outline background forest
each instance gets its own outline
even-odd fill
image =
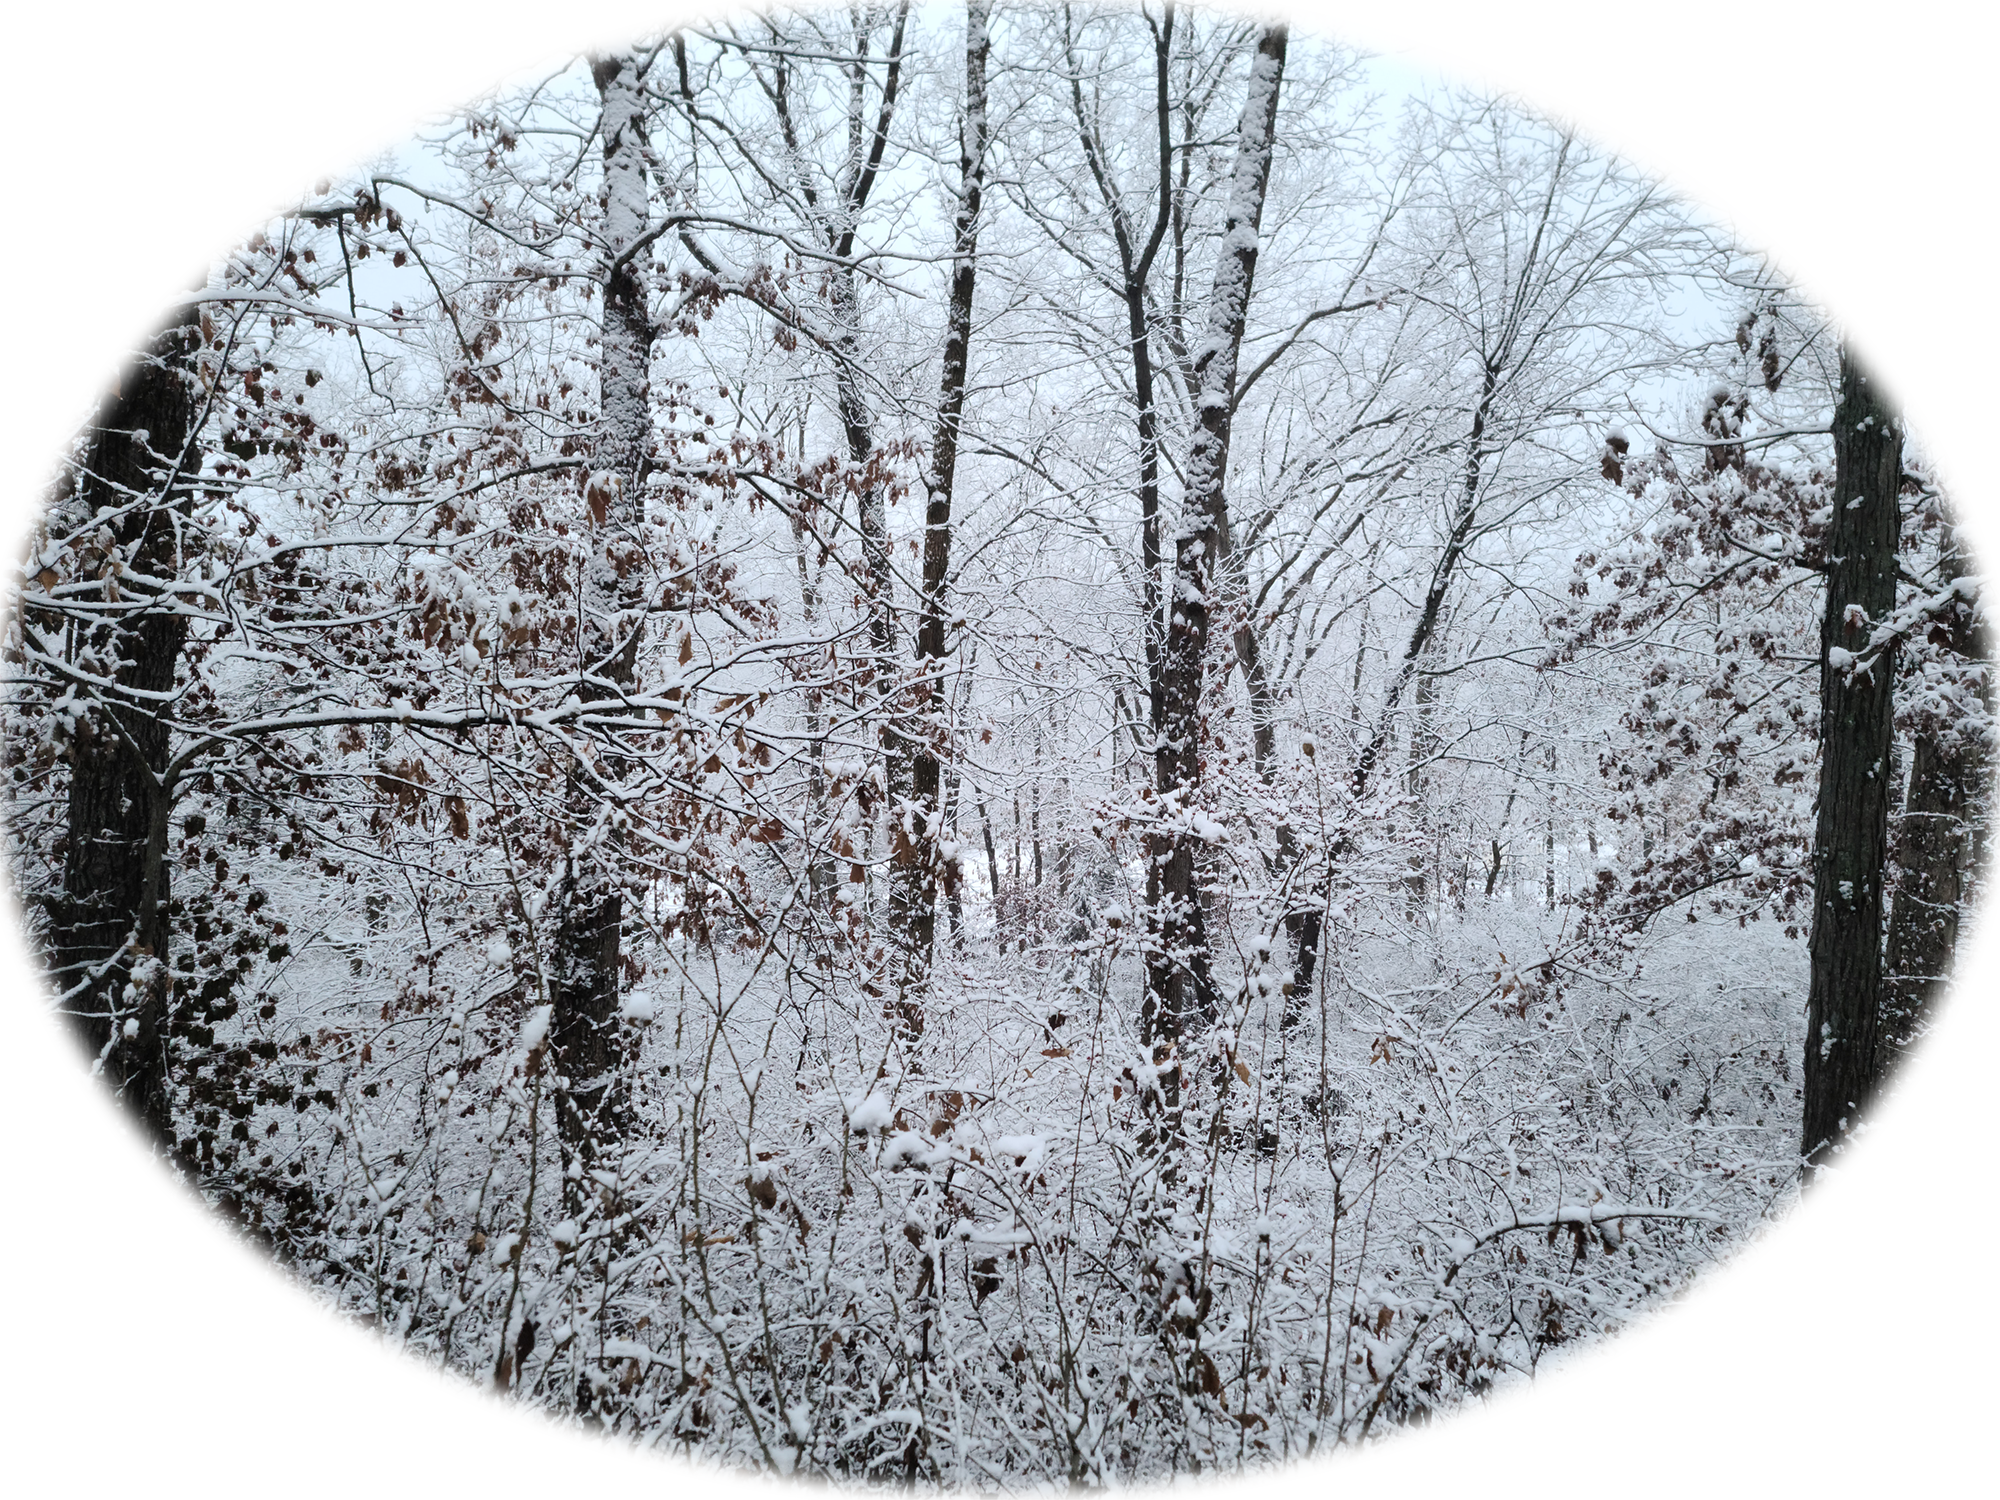
[[[1840,350],[1762,265],[1715,242],[1669,198],[1545,126],[1452,96],[1381,99],[1380,81],[1339,53],[1205,16],[1059,13],[994,18],[989,50],[958,15],[695,31],[486,103],[414,150],[327,191],[238,251],[79,446],[75,476],[28,561],[15,675],[16,871],[74,1009],[102,1008],[104,1066],[216,1200],[395,1337],[564,1411],[775,1467],[977,1483],[1209,1468],[1358,1436],[1531,1368],[1680,1281],[1790,1190],[1796,1174],[1829,484]],[[1896,472],[1905,591],[1891,623],[1905,777],[1901,872],[1923,771],[1982,745],[1984,692],[1961,557],[1943,507],[1913,453]],[[153,758],[157,797],[116,794],[130,853],[93,879],[131,894],[115,942],[77,916],[73,819],[92,745]],[[1949,894],[1903,880],[1908,933]]]

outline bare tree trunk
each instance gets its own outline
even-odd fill
[[[954,217],[953,258],[937,417],[929,468],[924,477],[927,494],[922,585],[916,652],[921,677],[916,687],[917,713],[924,716],[940,697],[939,673],[946,654],[946,587],[950,569],[953,490],[967,378],[988,131],[986,78],[989,48],[987,0],[967,0],[965,97],[960,126],[960,191]],[[891,847],[891,923],[902,955],[896,1014],[911,1037],[922,1035],[924,994],[934,954],[938,878],[938,838],[943,815],[940,799],[942,725],[923,721],[911,734],[910,805],[896,812],[899,821]]]
[[[61,997],[56,1028],[65,1059],[92,1080],[92,1094],[154,1180],[175,1187],[181,1175],[168,1086],[168,1016],[172,1004],[169,833],[176,790],[165,777],[172,750],[172,711],[189,616],[156,581],[183,577],[199,530],[188,524],[191,491],[204,457],[194,448],[200,417],[185,361],[197,337],[194,309],[183,306],[155,317],[136,335],[100,389],[85,443],[80,505],[105,520],[118,561],[90,603],[97,620],[76,635],[76,664],[106,684],[72,733],[60,892],[48,901],[48,964]],[[84,111],[104,143],[95,153],[107,261],[132,275],[151,264],[215,201],[227,171],[244,160],[276,120],[341,85],[426,51],[464,29],[486,10],[483,0],[466,0],[365,40],[338,28],[323,39],[329,51],[251,94],[193,99],[147,124],[123,124],[169,100],[199,96],[212,80],[191,72],[174,85],[81,84]],[[136,1291],[139,1309],[171,1297],[179,1261],[169,1234],[143,1234],[119,1194],[94,1191],[65,1211],[64,1291],[89,1303],[71,1327],[79,1340],[95,1335],[115,1295]],[[57,0],[75,62],[149,62],[154,23],[139,0]],[[165,1319],[149,1318],[143,1340],[159,1340],[129,1371],[137,1377],[114,1414],[88,1414],[94,1391],[69,1396],[76,1427],[143,1443],[157,1420],[147,1368],[169,1359],[174,1333]],[[229,46],[241,0],[184,0],[170,53],[177,58]],[[197,162],[215,162],[217,176],[152,197],[131,184],[168,179]],[[165,1466],[152,1461],[142,1482],[148,1492],[165,1492]],[[206,263],[183,276],[186,291],[207,288]],[[231,66],[259,66],[245,55]]]
[[[808,776],[806,814],[808,820],[807,879],[811,908],[822,913],[836,888],[836,875],[829,843],[831,832],[827,825],[826,719],[822,685],[809,681],[804,692],[804,723],[808,745]],[[802,513],[794,513],[792,521],[800,586],[802,620],[809,635],[821,621],[819,588],[810,556],[812,544]],[[812,670],[817,673],[826,661],[824,653],[815,658]]]
[[[1175,10],[1168,2],[1158,23],[1146,20],[1153,33],[1155,58],[1156,205],[1151,226],[1142,241],[1126,210],[1096,116],[1085,100],[1084,72],[1071,44],[1069,10],[1063,10],[1071,105],[1083,154],[1107,213],[1119,259],[1132,373],[1138,456],[1138,495],[1141,517],[1143,639],[1156,787],[1161,774],[1167,693],[1164,675],[1167,626],[1161,585],[1163,557],[1160,514],[1160,438],[1147,292],[1152,267],[1174,220],[1174,156],[1172,145],[1171,65]],[[1165,1038],[1153,1038],[1162,985],[1170,981],[1171,965],[1156,951],[1150,959],[1142,1028],[1158,1051]],[[1145,883],[1146,908],[1156,916],[1163,910],[1165,869],[1149,844]]]
[[[1412,809],[1412,817],[1418,834],[1405,882],[1407,915],[1412,922],[1420,920],[1427,907],[1430,878],[1427,862],[1431,852],[1431,819],[1425,803],[1428,781],[1425,768],[1436,749],[1432,725],[1435,684],[1431,674],[1419,671],[1416,680],[1409,736],[1409,762],[1406,772],[1405,792]]]
[[[175,790],[163,780],[170,749],[170,704],[189,621],[143,582],[177,577],[186,565],[188,488],[203,462],[192,448],[197,416],[183,360],[195,335],[193,310],[182,308],[156,317],[136,337],[101,390],[87,441],[82,505],[107,516],[123,562],[116,572],[122,594],[81,641],[80,661],[117,686],[79,725],[72,748],[61,893],[50,904],[50,947],[64,999],[59,1027],[65,1057],[96,1077],[97,1097],[156,1179],[174,1181],[174,1131],[169,1117],[164,1034],[168,1004],[168,830]],[[338,29],[325,40],[330,52],[252,96],[200,99],[148,124],[117,132],[120,123],[168,98],[195,96],[209,81],[195,73],[165,86],[81,84],[91,129],[110,133],[96,154],[97,185],[111,193],[166,169],[213,161],[227,171],[249,155],[276,119],[341,85],[431,49],[484,15],[484,0],[467,0],[365,40]],[[104,210],[105,259],[134,272],[155,261],[217,198],[221,174],[178,191],[112,200]],[[59,0],[62,23],[77,62],[148,61],[148,14],[137,0]],[[177,57],[227,45],[236,31],[240,0],[185,0],[171,51]],[[87,1204],[100,1215],[100,1239],[77,1251],[107,1272],[124,1229],[114,1194],[94,1194]],[[207,266],[194,266],[183,283],[193,291],[208,285]],[[160,1245],[162,1275],[173,1261],[171,1248]]]
[[[983,794],[977,796],[976,807],[980,820],[983,844],[987,860],[991,900],[997,912],[1001,894],[1001,883],[1000,868],[991,824]]]
[[[1987,761],[1983,739],[1959,724],[1928,716],[1917,732],[1910,762],[1907,797],[1896,836],[1899,881],[1891,906],[1886,959],[1888,970],[1884,1045],[1900,1049],[1929,1021],[1950,977],[1969,884],[1977,872],[1973,831],[1984,816],[1987,797]],[[1948,623],[1949,649],[1969,662],[1986,664],[1991,654],[1984,623],[1971,601],[1955,600]],[[1940,561],[1940,577],[1949,584],[1971,573],[1971,558],[1953,529]],[[1982,696],[1990,716],[1991,680],[1982,672]]]
[[[1803,1155],[1823,1166],[1867,1107],[1881,1072],[1882,912],[1892,736],[1893,643],[1870,647],[1870,631],[1895,611],[1902,438],[1897,419],[1849,351],[1843,348],[1840,401],[1834,415],[1835,499],[1827,542],[1830,567],[1822,635],[1821,718],[1822,759],[1814,851],[1814,905],[1810,944],[1811,972],[1804,1065]]]
[[[1204,337],[1192,365],[1198,424],[1188,455],[1182,529],[1176,543],[1174,583],[1162,669],[1163,709],[1156,752],[1156,788],[1168,826],[1150,837],[1148,854],[1158,880],[1142,1033],[1162,1063],[1191,1035],[1211,1022],[1217,1012],[1196,870],[1201,841],[1183,823],[1198,807],[1203,777],[1201,708],[1210,624],[1211,595],[1219,592],[1229,524],[1225,487],[1240,346],[1254,283],[1261,218],[1271,169],[1275,120],[1288,38],[1287,28],[1282,23],[1264,28],[1254,53],[1232,172],[1227,211]]]
[[[1350,778],[1355,801],[1364,797],[1403,696],[1418,672],[1419,660],[1431,648],[1457,568],[1472,538],[1487,456],[1487,429],[1497,397],[1500,365],[1490,356],[1483,369],[1481,397],[1474,411],[1462,486],[1451,530],[1404,651],[1403,658]],[[1329,891],[1323,887],[1320,900],[1305,910],[1300,922],[1294,964],[1294,994],[1304,995],[1312,984],[1323,928],[1323,902]],[[1345,850],[1336,850],[1330,857],[1326,878],[1330,882],[1335,861]],[[1356,680],[1360,675],[1360,661],[1357,655]]]
[[[1900,1097],[1920,1067],[1934,1031],[1958,997],[1958,917],[1975,850],[1971,821],[1986,769],[1979,742],[1947,720],[1925,714],[1911,739],[1909,791],[1893,834],[1896,886],[1888,918],[1888,977],[1882,1022],[1884,1109]],[[1994,196],[2000,161],[1994,136],[2000,121],[2000,8],[1969,3],[1959,20],[1958,167],[1966,218],[1964,269],[1986,284],[1974,287],[1974,333],[1960,321],[1954,381],[1960,398],[1979,426],[1992,425],[2000,331],[1985,325],[2000,290],[1991,284],[2000,272],[2000,257],[1990,248],[2000,215]],[[1992,638],[1962,601],[1952,615],[1950,651],[1963,660],[1983,663],[1992,651]],[[1985,571],[1979,545],[1949,537],[1939,562],[1942,579],[1954,580]]]
[[[866,120],[871,14],[856,12],[855,52],[849,63],[848,124],[849,157],[831,203],[802,181],[799,193],[834,259],[828,277],[837,406],[850,461],[861,471],[856,520],[861,539],[870,675],[882,713],[878,728],[883,762],[884,816],[897,821],[911,798],[912,748],[898,722],[903,709],[897,659],[897,626],[887,502],[889,476],[876,449],[874,417],[867,397],[859,283],[852,261],[859,223],[879,176],[900,91],[909,3],[904,0],[895,13],[874,120]],[[892,973],[877,971],[863,986],[869,993],[882,996],[885,982],[897,988],[884,1007],[906,1039],[922,1033],[922,1016],[905,1012],[901,976],[908,945],[896,919],[901,915],[893,873],[890,893]],[[776,61],[772,98],[787,147],[799,150],[799,137],[789,101],[788,66],[782,55]],[[902,832],[891,836],[892,859]]]
[[[645,603],[627,581],[643,542],[644,488],[651,447],[650,361],[653,336],[642,267],[649,217],[649,154],[641,89],[646,63],[630,54],[594,58],[591,69],[600,95],[604,196],[599,428],[595,452],[598,463],[587,496],[595,532],[582,584],[579,615],[579,698],[587,702],[613,698],[632,685]],[[627,1134],[629,1107],[618,1082],[623,1056],[618,1019],[624,894],[614,847],[573,842],[563,873],[552,966],[550,1043],[557,1076],[557,1122],[565,1159],[565,1211],[577,1212],[596,1163]],[[604,801],[617,802],[618,766],[608,763],[594,770],[573,764],[568,801],[575,837],[597,822]]]

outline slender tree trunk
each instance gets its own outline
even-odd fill
[[[1142,1031],[1161,1063],[1214,1018],[1216,1007],[1197,872],[1201,840],[1186,827],[1186,819],[1199,813],[1203,778],[1202,709],[1212,596],[1219,592],[1229,524],[1225,488],[1239,355],[1257,264],[1259,231],[1270,173],[1276,113],[1289,33],[1283,24],[1265,27],[1257,43],[1239,129],[1226,216],[1205,333],[1192,367],[1198,425],[1188,455],[1182,529],[1176,541],[1174,582],[1162,671],[1163,708],[1154,772],[1165,826],[1149,838],[1149,857],[1159,879]]]
[[[1419,835],[1405,882],[1407,915],[1412,922],[1419,920],[1426,909],[1429,890],[1432,822],[1425,802],[1428,786],[1427,766],[1436,749],[1432,724],[1435,684],[1431,674],[1420,672],[1416,678],[1409,734],[1409,763],[1406,774],[1405,792],[1411,806],[1414,825]]]
[[[807,817],[808,821],[807,879],[811,907],[815,913],[824,911],[836,888],[836,876],[830,844],[832,833],[827,818],[826,719],[822,684],[809,679],[804,690],[804,721],[808,745]],[[800,587],[802,621],[809,635],[821,620],[819,589],[810,555],[812,543],[802,514],[795,513],[792,520]],[[824,651],[813,658],[811,671],[816,674],[828,663]]]
[[[980,820],[983,844],[988,867],[991,902],[997,911],[1001,894],[1001,875],[991,824],[983,794],[976,797],[976,807]]]
[[[941,746],[946,732],[930,712],[942,694],[939,677],[946,654],[946,589],[950,569],[952,508],[960,429],[966,393],[988,128],[986,78],[989,49],[987,0],[968,0],[965,51],[965,95],[960,127],[960,191],[954,217],[953,258],[937,417],[930,464],[924,478],[927,496],[916,656],[921,677],[915,688],[918,725],[909,734],[911,768],[908,806],[896,808],[897,825],[891,845],[891,923],[901,955],[896,1013],[911,1039],[923,1034],[924,995],[934,955],[941,823]]]
[[[1815,1164],[1825,1164],[1866,1108],[1882,1071],[1882,909],[1892,737],[1893,642],[1871,648],[1870,631],[1894,612],[1900,523],[1901,432],[1895,415],[1849,351],[1843,349],[1840,402],[1834,415],[1835,493],[1827,545],[1830,567],[1822,637],[1822,759],[1814,851],[1814,908],[1810,942],[1811,972],[1804,1065],[1803,1153]]]
[[[1432,646],[1459,563],[1471,541],[1487,459],[1487,429],[1498,394],[1500,365],[1490,357],[1483,370],[1481,398],[1474,412],[1462,485],[1450,533],[1382,708],[1352,772],[1351,787],[1356,803],[1364,797],[1404,694],[1416,676],[1420,659]],[[1323,885],[1318,900],[1302,915],[1294,963],[1294,994],[1304,995],[1311,987],[1322,935],[1324,902],[1331,890]],[[1336,862],[1345,852],[1344,844],[1330,855],[1325,879],[1330,882]],[[1357,654],[1356,681],[1360,676],[1360,658]]]

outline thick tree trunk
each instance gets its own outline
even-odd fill
[[[93,1080],[95,1097],[157,1181],[184,1189],[169,1108],[170,949],[168,832],[175,794],[165,776],[172,749],[172,707],[189,621],[163,594],[189,563],[188,493],[200,471],[194,398],[183,363],[197,335],[195,314],[183,308],[149,320],[100,390],[84,448],[87,465],[77,502],[105,520],[118,556],[118,589],[91,602],[103,611],[76,636],[76,665],[106,684],[72,737],[60,892],[49,901],[51,977],[61,997],[56,1027],[65,1059]],[[97,185],[109,191],[198,161],[236,167],[277,119],[331,89],[434,47],[485,12],[483,0],[442,0],[362,39],[340,31],[325,39],[332,52],[255,94],[194,102],[153,123],[110,135],[96,156]],[[66,1291],[95,1304],[73,1327],[87,1339],[130,1276],[141,1297],[171,1299],[179,1260],[167,1235],[138,1233],[119,1195],[96,1191],[67,1210]],[[151,265],[216,198],[222,175],[181,190],[111,202],[104,209],[104,255],[129,274]],[[57,0],[77,62],[147,62],[149,18],[136,0]],[[202,77],[160,88],[86,84],[80,89],[92,131],[113,132],[132,115],[204,89]],[[173,56],[227,45],[235,31],[241,0],[185,0]],[[141,1426],[159,1420],[142,1375],[129,1409]],[[173,1331],[158,1319],[147,1326],[160,1357]],[[190,291],[207,285],[206,265],[185,276]],[[143,1482],[164,1493],[165,1476],[156,1465]],[[75,1414],[88,1414],[94,1393],[72,1397]]]
[[[96,1071],[102,1101],[157,1177],[174,1177],[164,1041],[168,995],[168,830],[173,790],[163,782],[170,742],[170,703],[188,627],[186,616],[156,606],[156,587],[187,566],[180,513],[203,458],[190,450],[196,412],[181,360],[195,335],[192,313],[182,310],[156,317],[123,355],[92,416],[81,504],[104,515],[122,558],[120,613],[80,640],[80,664],[93,664],[114,687],[80,727],[73,746],[61,894],[50,907],[50,947],[62,993],[61,1046],[77,1067]],[[276,118],[337,87],[424,52],[465,29],[486,12],[486,0],[432,0],[386,28],[325,36],[330,52],[255,96],[200,101],[108,139],[95,156],[99,187],[113,190],[162,169],[209,161],[228,169],[243,160]],[[131,273],[149,265],[217,198],[218,175],[183,190],[113,202],[104,208],[104,253]],[[62,23],[77,62],[143,62],[150,56],[145,11],[136,0],[59,0]],[[106,132],[161,101],[201,92],[203,78],[194,76],[160,89],[85,83],[80,90],[92,129]],[[241,0],[185,0],[173,56],[224,46],[234,35]],[[206,266],[196,266],[185,280],[191,289],[207,286]]]
[[[960,426],[965,401],[988,131],[986,79],[989,47],[986,0],[968,0],[965,52],[965,96],[960,128],[960,193],[954,216],[953,258],[937,417],[929,466],[924,478],[927,497],[922,562],[922,592],[916,642],[918,726],[911,734],[910,802],[900,810],[891,848],[891,920],[902,959],[895,1013],[912,1038],[922,1033],[925,992],[934,955],[939,868],[938,846],[943,817],[941,798],[941,749],[947,729],[930,718],[943,690],[939,677],[946,654],[946,588],[950,569],[952,509]]]
[[[168,866],[165,850],[173,793],[164,783],[174,680],[188,632],[185,615],[153,605],[158,596],[141,580],[172,580],[185,563],[176,509],[186,507],[186,480],[201,464],[187,449],[195,414],[181,359],[194,332],[190,315],[180,312],[156,318],[133,343],[100,396],[88,438],[82,505],[107,515],[120,555],[120,611],[82,638],[79,665],[116,684],[73,736],[60,898],[50,907],[50,946],[62,999],[61,1048],[73,1067],[95,1076],[99,1099],[161,1182],[174,1181],[174,1131],[168,1115]],[[207,184],[186,192],[113,204],[104,213],[105,257],[136,271],[157,258],[215,197]],[[99,183],[111,189],[155,166],[179,166],[213,152],[215,110],[205,101],[98,151]],[[78,63],[146,59],[146,34],[138,6],[100,0],[67,0],[61,12]],[[94,1194],[99,1234],[79,1252],[107,1273],[123,1235],[121,1211],[111,1194]],[[91,86],[83,92],[92,128],[107,130],[145,104],[137,90]],[[186,13],[179,50],[227,42],[235,6],[211,6]],[[206,268],[195,268],[189,284],[206,285]]]
[[[653,336],[643,266],[649,217],[649,155],[642,94],[644,63],[628,54],[593,59],[592,70],[602,105],[600,131],[605,181],[597,470],[588,488],[594,543],[582,583],[579,616],[579,698],[587,702],[612,698],[632,684],[645,603],[630,581],[643,575],[633,564],[643,545],[644,487],[651,450],[650,363]],[[590,1174],[627,1134],[629,1106],[619,1081],[624,1060],[619,1017],[623,898],[615,841],[608,832],[605,841],[572,850],[564,868],[552,964],[550,1044],[558,1078],[556,1094],[558,1129],[565,1156],[565,1210],[574,1214],[584,1201]],[[616,800],[619,766],[610,761],[599,768],[571,767],[569,805],[576,837],[598,822],[604,799]]]
[[[1910,761],[1908,792],[1897,831],[1898,883],[1891,907],[1886,960],[1888,969],[1884,1046],[1901,1049],[1929,1020],[1950,977],[1969,884],[1976,872],[1973,830],[1986,812],[1987,756],[1978,728],[1930,717],[1919,727]],[[1953,603],[1950,619],[1938,623],[1951,636],[1947,648],[1970,663],[1990,660],[1990,644],[1974,604],[1962,599]],[[1971,573],[1971,559],[1954,534],[1940,561],[1940,577],[1951,583]],[[1982,697],[1990,698],[1991,680],[1982,676]]]
[[[1896,886],[1888,918],[1888,979],[1882,1014],[1882,1107],[1890,1108],[1917,1074],[1935,1031],[1958,997],[1958,916],[1974,854],[1974,802],[1983,792],[1986,767],[1980,744],[1948,718],[1924,713],[1911,736],[1909,789],[1894,831]],[[2000,290],[1991,286],[2000,264],[1991,244],[2000,208],[1993,199],[2000,162],[1993,131],[2000,127],[2000,8],[1973,4],[1960,17],[1958,115],[1960,181],[1968,225],[1964,269],[1984,280],[1956,347],[1958,395],[1980,427],[1992,424],[2000,329],[1986,327]],[[1992,636],[1977,623],[1969,604],[1957,604],[1950,625],[1952,655],[1968,662],[1984,662],[1992,650]],[[1939,567],[1948,581],[1985,571],[1982,547],[1950,537]]]
[[[1835,487],[1827,547],[1830,565],[1822,638],[1822,758],[1814,852],[1814,908],[1810,942],[1811,972],[1804,1065],[1803,1154],[1822,1165],[1856,1124],[1880,1077],[1881,1057],[1883,875],[1886,863],[1892,734],[1893,642],[1871,647],[1871,631],[1895,611],[1902,436],[1895,416],[1849,351],[1843,350],[1840,401],[1834,416]]]
[[[1166,824],[1149,839],[1149,860],[1157,882],[1142,1029],[1160,1063],[1215,1017],[1216,1007],[1197,872],[1201,841],[1187,823],[1201,812],[1204,728],[1201,711],[1213,595],[1220,591],[1229,525],[1225,487],[1239,355],[1257,264],[1259,231],[1272,161],[1275,119],[1288,39],[1287,27],[1273,24],[1259,37],[1240,123],[1224,228],[1204,336],[1192,367],[1198,425],[1190,447],[1162,672],[1162,708],[1154,780]]]

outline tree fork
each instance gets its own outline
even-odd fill
[[[1229,205],[1209,306],[1207,328],[1192,369],[1198,420],[1186,466],[1186,518],[1175,548],[1174,596],[1169,603],[1162,683],[1165,702],[1156,752],[1156,788],[1169,815],[1186,816],[1202,784],[1202,699],[1210,624],[1210,594],[1220,587],[1228,548],[1228,513],[1225,486],[1240,351],[1258,258],[1259,232],[1272,161],[1275,122],[1288,39],[1287,27],[1266,26],[1255,47],[1230,182]],[[1208,962],[1206,928],[1197,877],[1198,837],[1176,830],[1149,837],[1149,889],[1154,931],[1142,1025],[1159,1061],[1214,1017],[1218,1006]]]

